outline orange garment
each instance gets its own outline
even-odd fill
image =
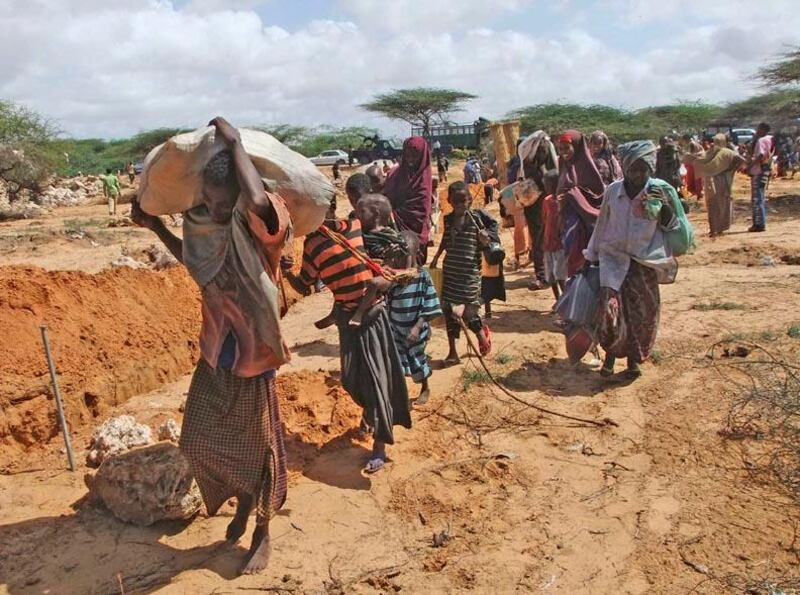
[[[231,371],[237,376],[248,378],[260,375],[270,370],[278,368],[288,357],[288,348],[284,343],[285,359],[280,358],[258,337],[255,327],[242,310],[238,297],[247,282],[233,274],[233,268],[226,263],[215,278],[202,289],[202,323],[200,335],[201,356],[212,368],[216,368],[223,344],[229,333],[233,333],[236,340],[236,356]],[[276,292],[280,276],[280,258],[290,224],[290,216],[282,198],[276,194],[267,193],[277,216],[278,227],[273,235],[269,232],[263,220],[250,210],[246,211],[246,223],[265,273]],[[234,217],[245,215],[236,208]],[[230,249],[226,258],[233,257]]]

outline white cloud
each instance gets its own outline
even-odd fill
[[[779,34],[771,33],[763,43],[762,19],[732,19],[712,1],[703,23],[630,50],[610,47],[594,26],[600,26],[590,11],[548,28],[547,35],[515,30],[515,16],[537,7],[527,0],[398,0],[376,6],[363,0],[339,0],[351,21],[312,20],[294,32],[266,25],[252,8],[256,1],[195,0],[183,9],[163,0],[6,0],[0,4],[5,34],[0,39],[0,97],[16,100],[57,119],[65,130],[77,136],[121,136],[157,126],[198,126],[220,113],[236,123],[369,124],[402,135],[408,128],[368,114],[356,107],[376,93],[406,86],[429,85],[457,88],[480,96],[458,120],[470,121],[479,115],[495,118],[523,105],[558,100],[637,107],[683,99],[721,101],[742,98],[755,90],[745,79],[763,60],[781,49]],[[503,15],[508,30],[490,30],[475,13]],[[616,4],[614,10],[646,5],[642,0],[602,0]],[[393,30],[380,29],[376,15],[395,24]],[[793,1],[764,0],[774,7],[793,5]],[[565,11],[575,17],[575,3],[564,2]]]
[[[462,0],[458,1],[426,0],[395,0],[384,2],[376,2],[372,0],[339,0],[339,5],[359,23],[370,29],[388,30],[394,32],[433,32],[453,29],[464,26],[476,26],[487,20],[511,11],[518,11],[533,4],[533,0]]]

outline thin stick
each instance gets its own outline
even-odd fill
[[[76,467],[70,436],[65,417],[61,395],[59,387],[55,365],[53,361],[46,325],[42,324],[40,328],[48,366],[52,382],[58,417],[64,439],[70,471],[75,471]]]
[[[489,369],[479,351],[475,346],[469,333],[470,332],[463,320],[458,317],[458,321],[467,339],[469,346],[475,353],[482,367],[492,382],[504,393],[516,401],[541,412],[551,415],[600,427],[613,426],[619,426],[616,422],[609,418],[605,418],[602,420],[591,419],[578,417],[565,414],[548,409],[529,402],[519,397],[497,381]]]

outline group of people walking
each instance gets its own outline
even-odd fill
[[[396,426],[411,428],[412,420],[406,377],[421,385],[416,404],[424,404],[430,396],[431,367],[426,348],[433,319],[444,314],[449,345],[444,364],[459,363],[458,339],[462,331],[474,334],[481,357],[492,352],[492,331],[480,312],[480,304],[505,297],[500,226],[486,210],[473,208],[474,197],[465,181],[453,181],[443,194],[452,211],[444,216],[441,240],[431,260],[427,251],[436,242],[430,230],[437,228],[431,150],[423,137],[407,138],[399,162],[384,179],[381,171],[351,174],[344,187],[353,212],[341,219],[333,203],[321,227],[305,238],[300,272],[284,251],[291,237],[291,223],[283,198],[266,190],[235,129],[221,117],[211,121],[228,147],[210,160],[203,171],[203,203],[185,213],[183,239],[172,234],[159,218],[145,214],[134,201],[131,218],[153,231],[187,268],[202,290],[201,356],[188,394],[181,443],[211,515],[229,498],[237,497],[237,510],[225,536],[234,544],[243,535],[251,512],[256,511],[256,527],[242,572],[258,572],[266,566],[269,553],[269,519],[282,507],[286,494],[286,460],[275,385],[275,371],[292,357],[282,337],[276,287],[284,276],[297,291],[306,294],[321,283],[329,288],[335,302],[330,315],[316,324],[337,326],[343,387],[363,409],[362,432],[372,435],[373,446],[363,471],[377,473],[387,462],[386,445],[394,444]],[[569,280],[593,267],[598,268],[603,302],[589,340],[606,350],[602,373],[612,375],[616,358],[627,358],[627,374],[637,377],[655,342],[660,312],[659,284],[673,282],[678,268],[668,235],[676,229],[682,212],[673,186],[655,178],[658,148],[650,140],[627,143],[612,151],[608,138],[599,130],[588,137],[572,129],[553,139],[541,130],[523,138],[509,167],[509,182],[523,182],[529,193],[515,218],[527,227],[534,278],[532,289],[551,287],[557,298]],[[710,175],[722,175],[733,165],[723,149],[696,161]],[[442,260],[441,285],[437,288],[425,264],[435,270]]]

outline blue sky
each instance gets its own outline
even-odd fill
[[[55,119],[67,133],[78,136],[120,137],[157,126],[197,126],[220,113],[238,124],[369,125],[402,137],[408,127],[363,112],[357,106],[377,93],[408,86],[438,86],[466,90],[479,96],[458,119],[468,121],[478,116],[501,117],[517,107],[551,101],[608,104],[634,108],[683,100],[722,102],[740,99],[759,91],[747,77],[789,43],[799,42],[800,16],[795,0],[760,0],[758,19],[750,19],[753,3],[746,0],[468,0],[118,0],[5,0],[0,7],[6,33],[0,39],[0,97],[20,102]],[[780,29],[770,28],[766,43],[759,41],[765,20],[782,22]]]

